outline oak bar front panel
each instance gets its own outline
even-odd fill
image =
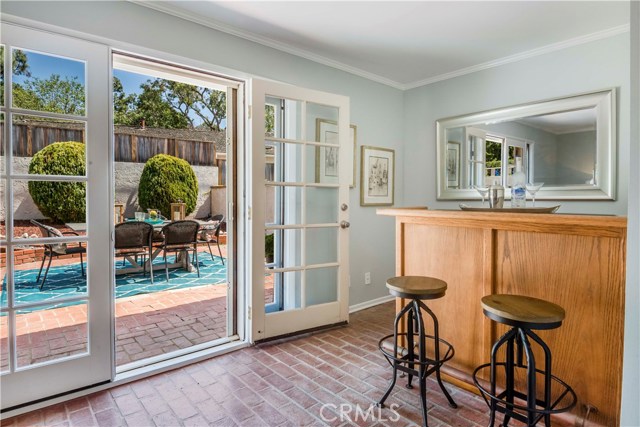
[[[584,418],[586,404],[598,408],[598,414],[590,413],[589,425],[618,426],[619,422],[622,372],[626,229],[626,219],[619,217],[573,215],[548,215],[438,211],[422,209],[379,209],[380,214],[396,216],[397,244],[397,261],[396,274],[432,276],[447,281],[448,289],[445,297],[428,303],[439,319],[441,337],[453,344],[456,355],[443,369],[453,380],[469,389],[474,389],[470,376],[477,365],[488,362],[491,344],[507,329],[490,321],[483,315],[479,302],[482,296],[494,293],[511,293],[541,298],[558,304],[566,310],[566,319],[559,329],[538,332],[553,351],[553,373],[574,387],[579,399],[572,417]],[[543,362],[543,357],[537,355],[536,360]]]

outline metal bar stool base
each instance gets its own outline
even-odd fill
[[[490,427],[494,425],[496,412],[505,414],[503,426],[507,427],[510,420],[514,419],[522,422],[529,427],[535,426],[539,421],[544,420],[545,426],[551,427],[550,415],[569,411],[574,407],[577,401],[577,396],[571,387],[548,371],[551,364],[551,353],[545,343],[529,329],[514,327],[502,336],[493,346],[491,361],[476,368],[473,374],[473,380],[490,410]],[[545,370],[535,368],[535,361],[528,337],[533,339],[545,351]],[[527,394],[515,389],[515,370],[525,371]],[[498,367],[504,368],[505,386],[503,391],[497,393],[496,380]],[[540,374],[544,379],[543,385],[544,399],[537,399],[536,374]],[[498,351],[503,345],[507,345],[506,362],[495,361]],[[478,378],[479,374],[489,370],[489,389],[481,384]],[[551,395],[552,384],[556,385],[557,397],[552,401]],[[515,398],[523,401],[524,405],[515,403]],[[523,364],[523,352],[526,356],[527,364]]]
[[[440,373],[440,367],[454,356],[454,349],[452,345],[439,337],[437,319],[431,310],[421,301],[413,298],[396,316],[394,333],[383,337],[378,344],[380,350],[393,369],[393,377],[385,393],[376,406],[384,409],[384,403],[391,393],[396,384],[398,372],[407,375],[408,379],[406,387],[412,389],[412,381],[414,377],[419,381],[423,425],[428,427],[427,414],[426,391],[426,380],[429,375],[435,373],[439,385],[452,408],[457,408],[457,405],[443,384]],[[425,331],[424,322],[422,318],[421,309],[431,316],[434,323],[434,335],[427,335]],[[400,322],[404,314],[408,315],[407,326],[409,330],[405,333],[397,332]],[[434,356],[433,358],[427,357],[427,343],[430,343]],[[401,338],[407,343],[406,347],[398,345]],[[441,357],[441,346],[444,353]]]

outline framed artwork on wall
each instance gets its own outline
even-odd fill
[[[316,174],[315,181],[318,183],[338,183],[338,147],[316,147]],[[338,131],[337,122],[323,119],[316,119],[316,141],[323,143],[338,144]],[[354,125],[350,125],[350,140],[353,147],[352,178],[350,188],[354,188],[356,179],[356,170],[355,166],[356,158],[356,149],[357,127]]]
[[[391,149],[367,146],[361,146],[361,175],[360,206],[381,206],[394,204],[394,193],[395,151]]]
[[[447,145],[446,172],[447,170],[447,186],[450,188],[459,188],[460,184],[460,143],[450,141]]]

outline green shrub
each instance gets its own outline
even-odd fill
[[[273,259],[274,253],[274,233],[270,233],[272,234],[266,234],[265,237],[265,256],[268,258]]]
[[[186,215],[190,214],[195,210],[198,193],[198,182],[195,174],[189,163],[184,160],[166,154],[159,154],[149,159],[144,166],[138,189],[138,203],[144,209],[158,209],[166,217],[170,217],[170,204],[180,200],[186,204]]]
[[[29,181],[28,186],[31,197],[42,214],[54,220],[65,222],[85,222],[86,204],[86,184],[82,182],[63,182]],[[82,142],[56,142],[42,149],[33,156],[29,166],[29,173],[39,175],[57,175],[84,176],[86,171],[85,158],[85,146]]]

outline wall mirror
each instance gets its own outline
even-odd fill
[[[615,200],[616,174],[616,140],[615,89],[602,91],[481,112],[437,121],[437,199],[442,200],[458,200],[481,199],[476,187],[486,187],[493,184],[502,184],[505,188],[505,196],[510,198],[510,179],[515,170],[516,158],[520,156],[528,182],[543,182],[545,186],[536,194],[536,199],[548,200],[591,199]]]

